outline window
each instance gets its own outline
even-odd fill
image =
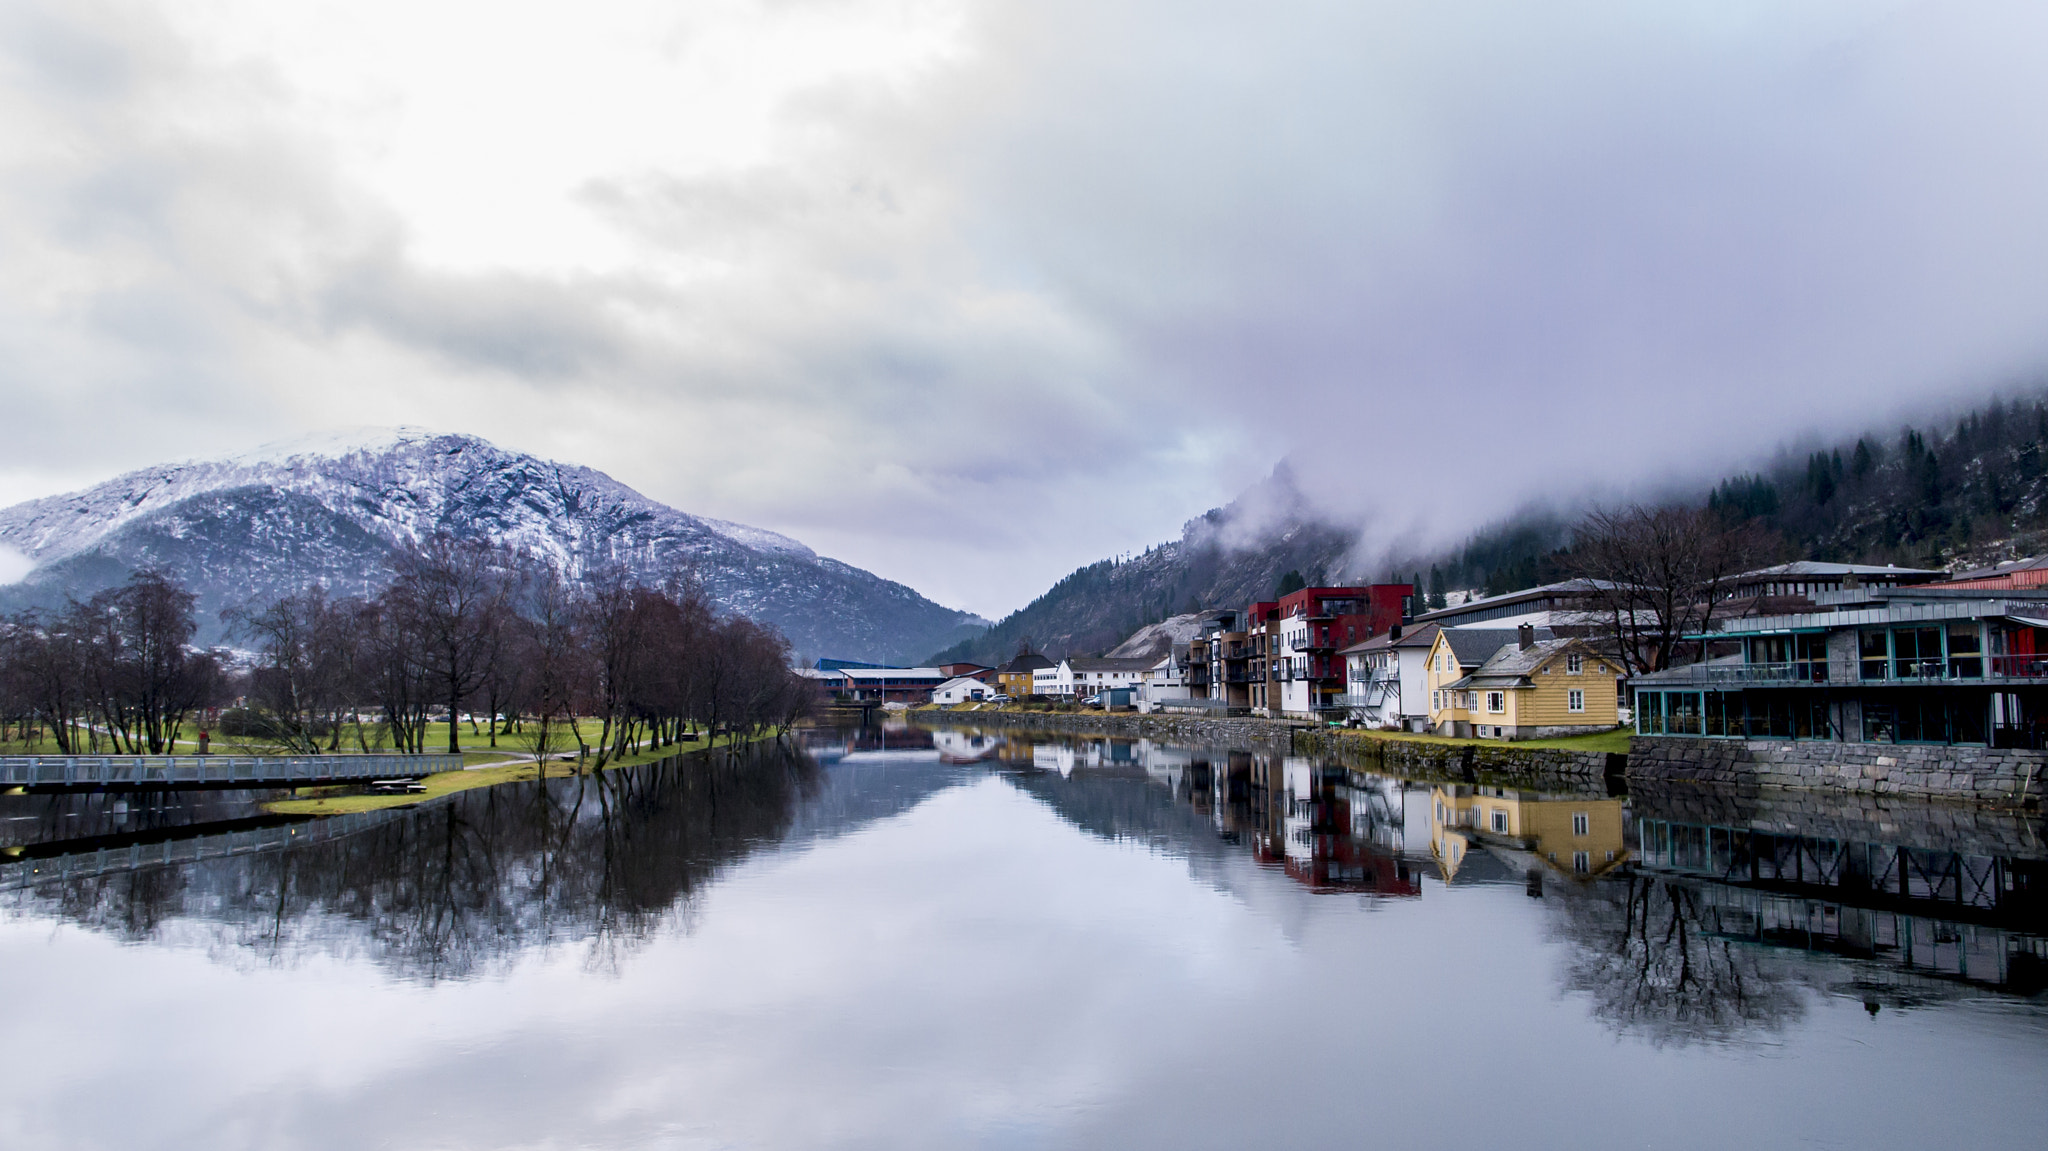
[[[1442,710],[1442,693],[1439,689],[1432,691],[1432,708],[1438,710]]]
[[[1583,658],[1581,654],[1576,652],[1566,655],[1566,673],[1572,675],[1582,674],[1583,668]]]
[[[1573,713],[1583,713],[1585,709],[1584,691],[1580,689],[1571,689],[1568,693],[1568,710]]]
[[[1508,818],[1505,809],[1491,809],[1491,827],[1494,832],[1501,833],[1506,833],[1508,828]]]
[[[1583,874],[1590,872],[1590,853],[1583,851],[1573,852],[1573,868],[1575,872]]]
[[[1864,680],[1882,680],[1887,678],[1889,658],[1888,633],[1882,631],[1862,632],[1859,641],[1860,676]]]
[[[1504,712],[1504,692],[1498,691],[1491,691],[1486,693],[1486,705],[1488,713],[1499,713]]]
[[[1589,834],[1589,814],[1584,812],[1575,812],[1572,816],[1572,834],[1576,837],[1583,837]]]

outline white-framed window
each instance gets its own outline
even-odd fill
[[[1590,872],[1590,853],[1583,851],[1575,851],[1573,855],[1573,871],[1584,874]]]
[[[1605,854],[1606,862],[1614,862],[1616,856],[1614,850],[1608,850]]]
[[[1568,711],[1575,713],[1583,713],[1585,709],[1585,698],[1583,689],[1571,689],[1568,693]]]
[[[1432,708],[1438,710],[1442,710],[1442,690],[1432,690]]]
[[[1575,812],[1572,816],[1572,834],[1576,837],[1583,837],[1589,834],[1589,814],[1584,812]]]
[[[1501,691],[1491,691],[1486,693],[1486,705],[1488,713],[1504,713],[1505,694]]]
[[[1581,674],[1583,670],[1583,658],[1580,653],[1574,652],[1566,655],[1566,673],[1573,675]]]
[[[1490,810],[1491,829],[1497,833],[1506,833],[1508,829],[1508,819],[1507,812],[1503,809],[1494,808]]]

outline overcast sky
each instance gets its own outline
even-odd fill
[[[1807,429],[1857,429],[1928,401],[2040,377],[2048,342],[2048,7],[2035,3],[1227,3],[1216,0],[695,0],[691,3],[200,0],[174,4],[0,0],[0,394],[7,420],[0,503],[63,490],[163,459],[222,453],[340,424],[421,424],[596,467],[683,509],[761,525],[991,617],[1020,605],[1075,565],[1168,538],[1291,454],[1318,499],[1372,516],[1374,539],[1449,538],[1526,500],[1741,464]]]

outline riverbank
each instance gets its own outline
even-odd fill
[[[1189,715],[1005,710],[954,711],[929,707],[904,713],[910,721],[926,727],[965,727],[1118,736],[1167,743],[1215,746],[1272,754],[1314,755],[1367,771],[1432,782],[1460,782],[1543,790],[1617,790],[1626,761],[1627,736],[1612,733],[1568,739],[1507,743],[1312,726],[1297,722],[1246,717],[1220,719]]]
[[[428,775],[420,780],[423,791],[385,794],[350,794],[355,788],[307,789],[328,793],[263,803],[263,811],[281,815],[341,815],[416,805],[464,791],[512,783],[536,781],[543,773],[530,758]],[[548,762],[544,769],[545,778],[561,778],[637,766],[679,756],[744,745],[777,737],[769,734],[750,737],[726,736],[705,741],[654,748],[606,764],[601,770],[573,760]]]

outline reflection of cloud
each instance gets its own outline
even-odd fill
[[[2048,297],[2048,163],[2030,117],[2048,98],[2042,11],[2023,4],[1769,8],[1308,3],[1280,18],[1250,6],[1002,0],[972,8],[869,0],[843,5],[592,3],[577,21],[445,3],[211,7],[206,17],[117,3],[15,4],[0,21],[0,382],[16,427],[11,466],[93,475],[331,423],[430,423],[600,467],[686,509],[769,526],[989,615],[1012,607],[1079,562],[1162,538],[1289,455],[1304,493],[1377,532],[1444,537],[1530,497],[1733,462],[1807,423],[1862,423],[1940,384],[1990,384],[2043,363]],[[1594,445],[1574,467],[1539,465],[1556,443]]]

